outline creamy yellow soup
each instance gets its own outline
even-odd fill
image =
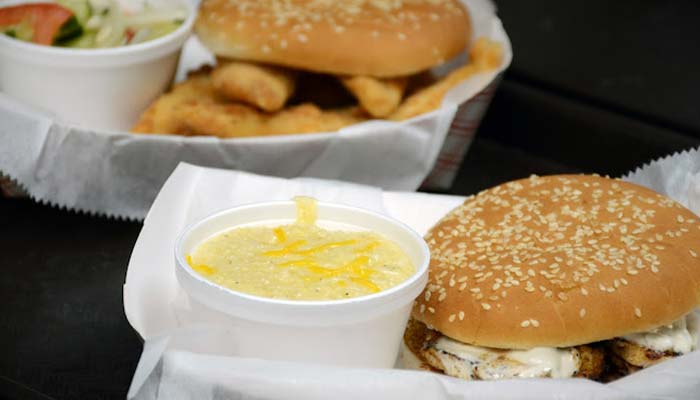
[[[313,198],[295,198],[297,207],[297,219],[293,224],[276,226],[252,226],[231,229],[208,239],[201,244],[187,257],[187,261],[193,270],[212,282],[237,291],[270,298],[297,300],[334,300],[362,296],[388,289],[404,281],[415,273],[415,267],[399,246],[376,232],[329,230],[316,226],[316,203]]]

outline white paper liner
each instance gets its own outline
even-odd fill
[[[229,337],[226,330],[218,326],[189,323],[186,313],[186,297],[180,293],[174,273],[172,250],[176,236],[186,224],[222,208],[258,200],[263,201],[289,198],[296,194],[312,194],[322,200],[339,202],[386,212],[424,234],[442,215],[463,201],[464,197],[388,191],[353,184],[316,180],[288,180],[228,171],[207,169],[183,164],[176,170],[163,188],[147,217],[131,258],[124,290],[125,311],[129,321],[145,340],[144,350],[128,396],[139,399],[289,398],[324,399],[329,397],[340,399],[374,398],[487,399],[519,398],[534,399],[656,399],[660,398],[697,399],[700,392],[700,352],[695,352],[657,365],[606,385],[582,379],[540,379],[487,382],[469,382],[427,372],[394,370],[352,369],[238,358],[234,355],[222,356],[218,350]],[[692,150],[649,164],[624,178],[642,184],[691,206],[700,204],[700,151]]]
[[[674,154],[649,163],[625,175],[622,179],[651,188],[658,192],[666,195],[681,203],[696,214],[700,215],[700,148]]]
[[[293,135],[259,138],[221,139],[210,137],[186,137],[171,135],[134,135],[123,132],[96,131],[63,123],[46,113],[22,104],[0,92],[0,171],[19,183],[35,200],[76,210],[135,219],[143,218],[161,186],[180,161],[206,166],[231,169],[288,178],[302,176],[341,180],[366,184],[393,190],[416,190],[432,170],[458,107],[485,89],[511,63],[512,53],[510,43],[490,0],[462,0],[468,5],[474,21],[476,37],[485,36],[502,43],[505,51],[504,63],[498,70],[474,76],[451,91],[440,109],[400,123],[375,120],[347,127],[336,133]],[[477,119],[468,130],[462,129],[463,138],[454,146],[461,150],[457,166],[442,167],[443,171],[432,179],[432,188],[449,186],[490,99],[491,90],[488,98],[473,102],[463,111]],[[212,56],[193,37],[185,46],[178,75],[181,80],[186,71],[212,61]]]

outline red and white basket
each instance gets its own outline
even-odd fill
[[[481,92],[459,107],[451,125],[437,159],[433,168],[420,187],[425,190],[446,190],[450,188],[459,170],[479,126],[501,80],[501,76],[499,76]]]

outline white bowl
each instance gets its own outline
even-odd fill
[[[233,327],[235,334],[231,339],[229,354],[247,357],[290,361],[322,363],[349,366],[391,368],[395,363],[404,329],[414,300],[426,286],[428,276],[429,250],[421,236],[404,224],[389,217],[358,208],[322,202],[318,203],[318,225],[328,229],[369,230],[377,232],[400,245],[416,267],[416,272],[401,284],[375,294],[343,300],[317,301],[297,301],[266,298],[234,291],[211,282],[191,269],[184,258],[201,243],[212,236],[229,229],[245,225],[278,225],[294,221],[296,210],[295,203],[291,201],[254,204],[232,208],[207,217],[184,230],[177,241],[175,249],[176,275],[180,285],[188,295],[193,314],[204,315]]]
[[[188,11],[188,17],[175,31],[157,39],[134,45],[100,49],[74,49],[39,45],[10,38],[0,34],[0,91],[54,115],[63,121],[93,129],[128,130],[152,101],[170,85],[174,76],[182,46],[190,34],[196,15],[192,1],[181,1]],[[30,1],[16,0],[3,5],[27,3]]]

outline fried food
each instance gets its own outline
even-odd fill
[[[399,105],[402,99],[408,79],[404,77],[383,79],[366,76],[354,76],[340,78],[343,84],[357,99],[364,110],[374,117],[379,118],[385,117],[392,113]]]
[[[269,135],[296,133],[333,132],[338,130],[346,126],[361,122],[366,119],[357,107],[353,107],[345,109],[331,110],[322,110],[314,104],[306,103],[283,110],[278,113],[271,115],[266,121],[264,134]]]
[[[263,130],[264,119],[261,113],[252,107],[236,103],[222,104],[207,102],[195,102],[182,103],[176,108],[178,120],[181,128],[179,134],[194,136],[216,136],[224,138],[254,136]]]
[[[393,120],[404,120],[439,108],[446,93],[451,89],[460,83],[473,75],[495,69],[501,65],[503,57],[503,49],[500,43],[484,38],[479,38],[469,52],[471,62],[451,72],[444,78],[429,86],[419,90],[407,98],[389,118]]]
[[[132,129],[133,133],[165,133],[186,135],[188,131],[182,118],[178,114],[180,106],[187,103],[219,103],[224,101],[216,93],[212,85],[208,70],[204,69],[189,75],[185,81],[175,85],[171,91],[161,96],[145,111]]]
[[[191,74],[185,81],[175,85],[171,91],[158,98],[142,115],[132,129],[134,133],[174,134],[187,136],[208,135],[225,138],[334,131],[346,126],[367,120],[373,117],[401,120],[424,113],[439,107],[447,91],[473,74],[497,68],[502,62],[502,49],[499,43],[480,38],[471,50],[471,63],[456,70],[436,82],[428,71],[410,77],[390,78],[376,78],[364,76],[349,76],[341,77],[311,73],[300,73],[282,68],[260,65],[246,62],[219,60],[220,66],[212,70],[210,66]],[[401,102],[409,84],[414,92]]]
[[[331,110],[323,110],[312,104],[303,104],[287,108],[276,113],[265,113],[249,106],[237,103],[219,103],[212,101],[200,101],[192,100],[181,102],[168,110],[171,124],[177,130],[170,132],[185,136],[214,136],[226,138],[317,132],[334,132],[345,126],[360,122],[365,119],[358,108]],[[137,133],[148,132],[148,123],[147,118],[154,112],[159,111],[156,106],[155,111],[149,110],[139,124],[145,126],[144,130]],[[172,99],[165,99],[166,103]]]
[[[268,112],[277,111],[283,108],[286,102],[294,92],[296,73],[287,69],[238,61],[220,61],[221,65],[213,70],[211,77],[214,89],[222,96],[229,100],[251,105]]]

